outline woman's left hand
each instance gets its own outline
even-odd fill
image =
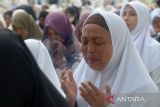
[[[105,101],[106,94],[107,95],[111,95],[111,91],[108,85],[105,85],[105,92],[101,92],[92,82],[88,81],[89,82],[82,82],[80,88],[79,86],[80,92],[80,94],[82,98],[84,98],[85,101],[89,103],[88,104],[92,107],[107,107],[108,104],[109,106],[109,102]]]

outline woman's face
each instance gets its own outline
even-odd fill
[[[60,35],[60,34],[50,27],[47,27],[47,34],[49,39],[52,40],[62,41]]]
[[[5,24],[6,22],[7,28],[11,23],[11,16],[7,14],[7,15],[4,16]]]
[[[67,16],[71,24],[74,20],[75,16],[72,16],[70,13],[66,12],[66,16]]]
[[[109,62],[112,56],[112,45],[110,33],[107,30],[100,26],[95,24],[86,24],[82,29],[81,46],[81,50],[85,60],[90,67],[95,70],[102,70]]]
[[[45,18],[41,17],[39,20],[39,25],[43,27],[44,27],[45,23]]]
[[[131,6],[127,5],[124,9],[123,14],[122,12],[122,17],[123,19],[126,23],[130,31],[134,30],[137,24],[137,15],[135,11]]]
[[[160,17],[155,17],[152,22],[152,23],[154,30],[156,33],[160,32]]]
[[[21,35],[22,38],[24,39],[28,38],[29,34],[28,36],[28,32],[26,28],[22,27],[14,27],[15,31],[16,32]]]

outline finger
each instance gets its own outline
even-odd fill
[[[97,95],[99,93],[99,89],[90,81],[87,82],[88,84]]]
[[[91,99],[86,92],[85,89],[84,89],[81,87],[79,87],[81,97],[87,102],[91,105],[92,104],[92,100]]]
[[[111,95],[112,93],[111,94],[111,90],[109,86],[110,85],[105,85],[105,92],[107,95]]]
[[[64,71],[63,73],[62,71],[61,79],[63,80],[67,80],[68,79],[69,80],[68,72],[70,71]]]
[[[95,97],[96,94],[87,83],[82,82],[81,84],[82,86],[90,96]]]
[[[68,71],[69,81],[74,81],[73,74],[74,73],[70,70]]]
[[[85,91],[86,96],[92,101],[92,102],[97,101],[98,98],[95,93],[91,88],[91,86],[90,88],[88,84],[87,86],[87,83],[82,82],[81,85],[82,87]]]
[[[81,97],[90,105],[92,105],[92,101],[84,95],[85,94],[80,93]]]
[[[62,79],[66,73],[66,71],[62,71],[61,78]]]
[[[65,83],[65,81],[63,79],[61,82],[61,88],[64,92],[66,94],[67,93],[67,89]]]

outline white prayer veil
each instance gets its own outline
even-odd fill
[[[150,14],[151,22],[152,22],[155,17],[160,17],[160,9],[158,8],[154,9],[153,12],[152,10]]]
[[[54,67],[50,56],[47,49],[42,42],[34,39],[28,39],[26,40],[25,41],[25,42],[28,47],[33,55],[39,66],[43,72],[48,78],[50,81],[57,89],[64,97],[65,95],[62,90],[61,87],[61,85],[59,79],[57,75]]]
[[[111,35],[113,51],[112,57],[109,62],[104,69],[100,71],[96,71],[89,67],[83,58],[82,60],[77,68],[74,73],[74,78],[77,84],[78,88],[82,82],[88,81],[92,81],[99,89],[99,90],[103,91],[104,89],[105,84],[107,84],[110,86],[112,94],[113,93],[120,94],[124,93],[126,94],[147,93],[158,92],[158,89],[152,80],[137,52],[130,37],[130,34],[126,24],[125,23],[119,16],[113,13],[111,13],[103,11],[98,11],[100,12],[95,12],[90,15],[86,20],[88,20],[93,15],[98,14],[102,16],[108,26]],[[80,95],[80,93],[78,90],[77,101],[78,107],[87,107],[89,106]],[[139,106],[134,106],[131,103],[128,105],[124,107],[138,107]],[[115,107],[123,107],[125,106],[116,105],[116,104],[112,106]],[[141,106],[139,107],[143,107],[145,106]]]
[[[154,9],[153,12],[152,10],[150,14],[151,24],[151,29],[154,34],[156,34],[156,32],[155,32],[153,27],[152,24],[153,21],[155,17],[159,17],[160,19],[160,9],[158,8]]]
[[[137,1],[133,1],[124,5],[121,11],[121,17],[125,7],[128,5],[130,5],[135,11],[137,15],[137,24],[134,30],[131,31],[131,36],[134,43],[141,57],[149,72],[151,72],[160,67],[160,60],[159,62],[160,56],[160,44],[154,39],[150,36],[150,19],[149,8],[145,5]]]

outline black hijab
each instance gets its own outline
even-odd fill
[[[0,86],[0,107],[68,107],[68,105],[56,89],[49,81],[41,71],[35,61],[33,57],[26,46],[21,38],[15,33],[5,29],[0,29]]]

